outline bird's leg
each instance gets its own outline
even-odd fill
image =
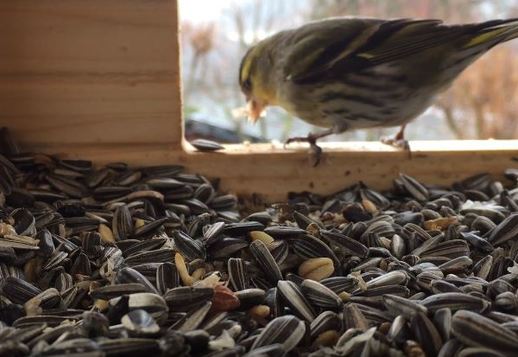
[[[393,137],[383,137],[381,138],[381,142],[385,144],[409,151],[410,151],[410,148],[409,143],[404,137],[404,131],[406,127],[406,123],[402,125],[398,133]]]
[[[296,142],[305,142],[309,143],[310,147],[310,151],[314,159],[313,166],[316,167],[320,162],[322,151],[321,147],[316,144],[317,140],[330,135],[342,132],[345,130],[335,127],[333,127],[318,133],[310,133],[305,137],[296,137],[290,138],[285,142],[285,146],[291,143]]]
[[[321,138],[334,134],[335,132],[333,128],[331,128],[324,131],[317,133],[310,133],[306,136],[300,137],[293,137],[286,140],[285,145],[287,145],[294,142],[306,142],[310,144],[316,144],[316,141]]]

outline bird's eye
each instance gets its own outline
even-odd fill
[[[250,79],[249,78],[245,80],[244,80],[242,84],[242,87],[244,91],[250,92],[252,88],[252,83]]]

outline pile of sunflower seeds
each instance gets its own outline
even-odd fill
[[[449,189],[427,186],[404,174],[395,179],[393,191],[382,194],[359,184],[327,197],[307,193],[290,194],[287,202],[241,217],[236,196],[218,193],[217,182],[186,172],[179,166],[131,168],[120,162],[96,169],[91,162],[64,160],[47,155],[18,153],[0,157],[0,356],[51,356],[64,354],[81,357],[142,355],[183,356],[505,356],[518,355],[518,170],[508,170],[505,184],[483,174],[468,178]]]

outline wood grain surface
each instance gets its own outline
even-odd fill
[[[177,7],[174,0],[17,0],[0,2],[0,30],[2,37],[0,44],[0,125],[9,127],[22,143],[43,145],[116,143],[166,143],[179,145],[182,134],[180,125],[181,109]]]

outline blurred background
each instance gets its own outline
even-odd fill
[[[281,0],[180,0],[183,89],[187,139],[204,138],[226,143],[283,141],[292,136],[306,135],[310,130],[318,130],[278,108],[270,108],[263,119],[254,125],[250,124],[237,109],[245,104],[237,82],[240,61],[249,46],[280,30],[298,26],[306,22],[331,16],[352,15],[392,18],[397,17],[438,18],[450,23],[462,23],[488,20],[498,18],[518,17],[518,0]],[[406,135],[409,140],[474,139],[509,139],[518,137],[518,39],[495,48],[470,67],[438,101],[407,128]],[[328,137],[330,141],[351,140],[379,140],[380,136],[397,133],[397,128],[352,131],[338,136]]]

